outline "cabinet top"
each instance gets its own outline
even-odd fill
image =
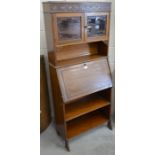
[[[74,12],[107,12],[111,11],[111,2],[54,2],[51,1],[47,2],[43,2],[43,5],[44,13],[57,13]]]

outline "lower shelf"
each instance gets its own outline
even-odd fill
[[[69,121],[83,115],[93,111],[110,105],[110,102],[107,100],[102,96],[96,93],[94,94],[93,94],[89,96],[83,98],[73,103],[67,104],[65,106],[65,112],[66,110],[65,117],[65,121]]]
[[[84,132],[90,129],[98,126],[108,121],[108,117],[101,112],[103,111],[95,111],[97,112],[93,112],[81,117],[77,118],[76,119],[71,121],[67,123],[67,138],[69,139],[79,135]]]

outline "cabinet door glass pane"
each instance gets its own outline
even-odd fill
[[[104,16],[88,16],[87,19],[87,24],[88,28],[87,26],[88,31],[87,29],[88,33],[87,31],[88,37],[102,36],[106,34],[106,22],[107,18],[105,14]]]
[[[58,37],[60,41],[71,40],[77,40],[81,39],[81,17],[59,17],[57,18],[58,30]]]

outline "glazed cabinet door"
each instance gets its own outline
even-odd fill
[[[54,37],[55,35],[54,39],[56,43],[56,45],[70,44],[79,43],[83,42],[84,38],[84,18],[82,13],[56,13],[54,16]]]
[[[101,41],[99,40],[103,41],[108,40],[109,30],[109,13],[107,12],[105,13],[86,13],[85,16],[85,37],[86,41]]]

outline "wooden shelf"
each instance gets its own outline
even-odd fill
[[[69,121],[80,116],[88,113],[103,107],[110,105],[111,104],[100,95],[96,94],[91,95],[93,96],[88,96],[84,98],[73,103],[67,104],[65,105],[65,109],[66,113],[65,114],[65,121]]]
[[[62,67],[67,66],[78,64],[83,63],[84,63],[94,60],[102,59],[105,58],[106,60],[107,56],[104,56],[99,54],[95,54],[93,55],[83,56],[76,58],[65,60],[60,61],[56,62],[56,68],[64,66]]]
[[[105,114],[105,117],[103,112],[102,114],[102,111],[96,110],[98,111],[93,112],[78,118],[67,123],[67,138],[70,139],[81,134],[82,133],[87,131],[88,130],[98,126],[108,121],[108,119]]]

